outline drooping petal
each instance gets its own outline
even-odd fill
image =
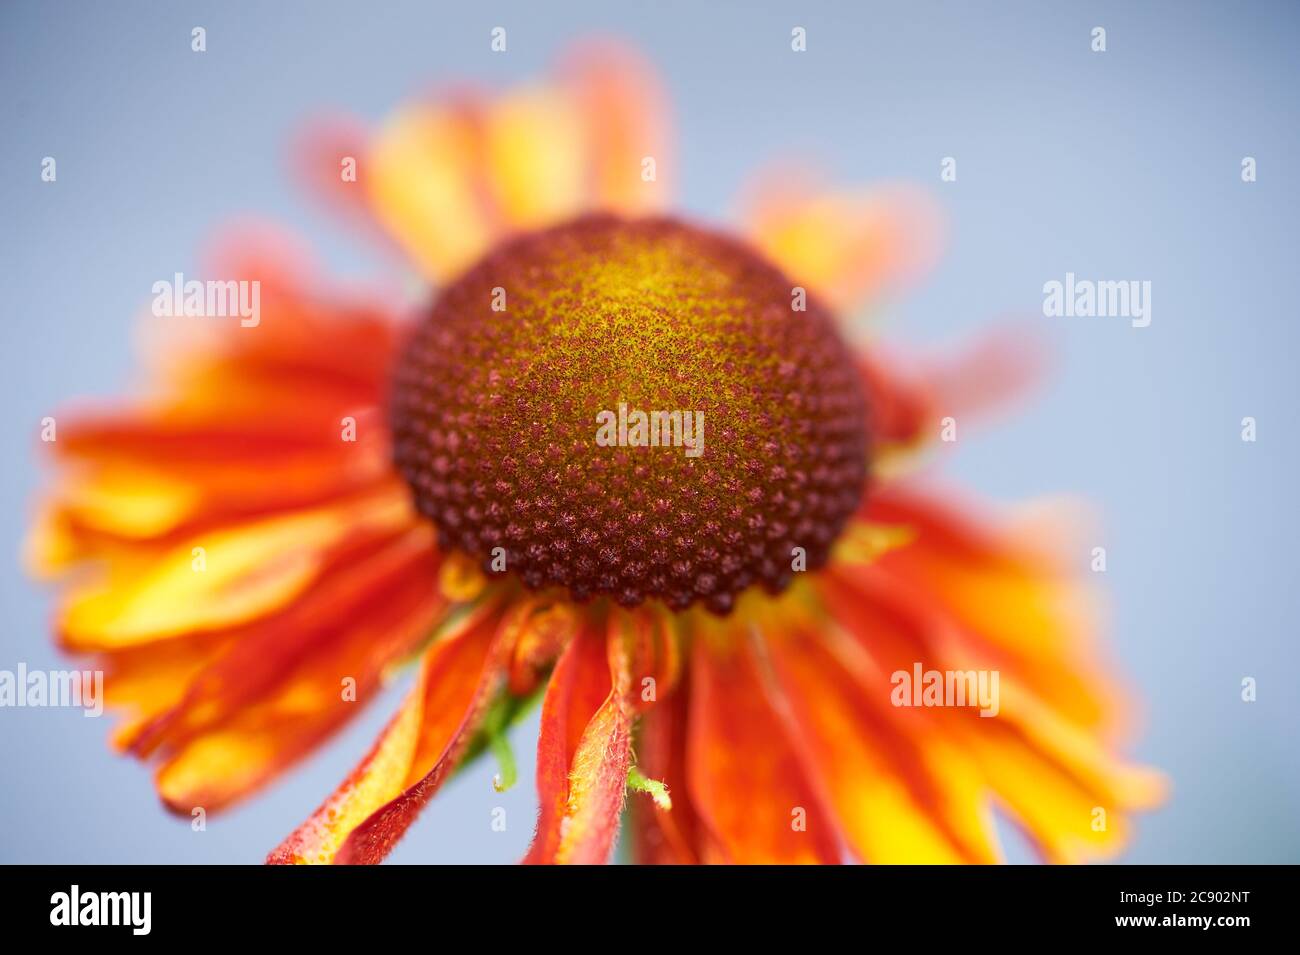
[[[112,739],[115,747],[122,750],[129,749],[145,727],[178,703],[196,676],[227,651],[236,638],[227,632],[149,644],[101,655],[96,662],[104,671],[104,701],[106,707],[123,715],[123,721],[114,728]]]
[[[869,702],[885,699],[891,692],[891,674],[925,671],[987,677],[994,696],[977,704],[887,708],[883,715],[897,738],[919,740],[932,753],[947,753],[941,786],[951,800],[983,806],[992,802],[1006,808],[1048,860],[1075,862],[1112,855],[1125,841],[1129,813],[1158,803],[1165,788],[1159,773],[1127,764],[1116,755],[1104,728],[1117,721],[1118,697],[1093,657],[1085,615],[1072,591],[1069,568],[1043,544],[1064,539],[1059,527],[1048,533],[1000,528],[910,488],[880,487],[868,509],[873,519],[911,528],[910,540],[868,564],[833,566],[817,585],[831,616],[851,639],[822,641]]]
[[[410,782],[405,791],[374,813],[352,832],[340,848],[335,863],[340,864],[377,864],[384,859],[454,769],[469,742],[471,733],[479,725],[496,689],[500,685],[504,661],[501,641],[497,640],[489,647],[477,686],[453,732],[444,745],[436,734],[424,732],[420,739],[413,767],[426,765],[426,759],[433,757],[432,767],[420,778]],[[438,707],[455,708],[440,699],[426,704],[426,713],[434,713]]]
[[[154,318],[145,322],[143,342],[152,371],[157,377],[156,399],[195,413],[225,408],[227,420],[247,421],[253,426],[262,415],[277,419],[337,404],[377,404],[384,399],[399,333],[399,302],[378,293],[341,288],[326,279],[295,237],[281,229],[258,223],[241,225],[221,232],[204,257],[204,278],[222,281],[240,281],[257,290],[257,324],[247,328],[239,318],[195,320],[191,317]],[[262,406],[260,416],[255,401],[277,393],[283,400]]]
[[[1165,799],[1168,787],[1162,773],[1126,763],[1114,754],[1104,740],[1063,720],[1052,711],[1051,704],[1004,678],[1001,693],[1003,711],[997,719],[979,720],[976,713],[955,714],[954,735],[979,766],[1000,800],[1049,863],[1078,863],[1114,857],[1129,841],[1132,813],[1153,808]]]
[[[130,462],[116,455],[103,454],[93,465],[72,471],[58,487],[56,508],[50,512],[73,534],[74,550],[63,556],[62,562],[77,556],[94,556],[95,546],[105,538],[152,543],[175,538],[182,533],[280,511],[300,509],[367,491],[388,481],[389,466],[384,447],[368,442],[347,446],[356,449],[341,454],[335,447],[297,451],[287,448],[263,459],[247,453],[207,465],[202,459],[173,459],[164,463],[143,463],[143,455]],[[59,559],[47,555],[42,562],[53,569],[60,565]],[[151,430],[150,423],[140,422],[140,430]]]
[[[834,863],[840,861],[835,821],[810,788],[786,726],[773,710],[764,681],[759,678],[747,648],[746,635],[738,634],[735,644],[709,647],[707,640],[697,640],[692,660],[692,682],[687,771],[691,800],[718,847],[722,861],[741,864]]]
[[[641,717],[636,744],[637,763],[644,775],[662,782],[667,787],[672,803],[671,809],[665,811],[647,799],[633,799],[628,806],[632,816],[633,851],[637,862],[651,864],[696,864],[713,850],[704,843],[707,837],[691,798],[686,763],[688,743],[690,699],[689,676],[688,675]]]
[[[1022,678],[1038,687],[1048,687],[1061,712],[1088,727],[1123,720],[1119,695],[1105,690],[1111,681],[1103,675],[1087,642],[1096,615],[1080,582],[1056,552],[1044,546],[1049,540],[1064,545],[1078,535],[1062,512],[1042,513],[1032,525],[1020,527],[978,518],[980,508],[941,503],[939,495],[897,484],[882,486],[867,504],[866,518],[910,528],[916,537],[910,545],[884,554],[872,573],[889,576],[879,589],[911,593],[915,600],[941,606],[967,638],[1001,655],[1001,665],[1014,667]]]
[[[622,616],[623,635],[630,690],[629,701],[635,712],[639,714],[653,707],[660,696],[670,694],[680,674],[682,664],[674,617],[670,612],[656,605],[647,605],[638,608],[636,612]]]
[[[59,412],[57,439],[45,445],[61,472],[48,487],[28,559],[47,574],[75,571],[59,609],[58,628],[66,649],[95,653],[107,676],[105,699],[127,717],[114,733],[114,745],[158,761],[157,785],[164,802],[178,811],[220,809],[264,784],[328,736],[361,707],[342,698],[340,683],[347,677],[363,703],[380,684],[384,670],[425,636],[444,604],[430,580],[439,567],[430,529],[417,520],[404,484],[392,472],[383,409],[399,329],[383,299],[332,288],[285,234],[254,224],[225,233],[205,260],[200,278],[238,284],[238,304],[252,310],[220,317],[156,313],[142,322],[153,365],[148,390],[128,405]]]
[[[593,716],[576,749],[572,765],[568,799],[553,862],[563,864],[600,864],[607,860],[618,832],[618,820],[623,806],[630,761],[630,718],[626,701],[617,690],[612,690],[610,697]]]
[[[631,763],[631,718],[629,650],[635,639],[635,615],[616,609],[610,611],[604,632],[594,630],[575,639],[557,667],[543,705],[543,721],[538,754],[538,783],[541,802],[537,835],[524,862],[530,863],[592,864],[606,861],[616,837]],[[604,697],[590,709],[604,686]]]
[[[158,554],[150,553],[111,568],[107,580],[75,590],[60,614],[59,633],[66,646],[74,650],[111,650],[194,632],[210,632],[246,624],[286,606],[333,564],[412,524],[413,518],[408,496],[394,484],[373,495],[200,533]]]
[[[877,863],[952,863],[997,861],[990,815],[978,801],[977,777],[955,760],[959,753],[926,745],[926,741],[897,732],[882,713],[888,705],[888,683],[867,695],[829,653],[822,638],[798,633],[769,636],[767,647],[778,684],[809,755],[818,786],[834,809],[842,832],[854,853],[865,861]]]
[[[560,843],[570,795],[570,772],[584,732],[601,707],[610,698],[611,684],[607,644],[603,630],[589,626],[575,635],[555,666],[543,700],[538,742],[537,781],[539,796],[539,817],[536,835],[525,862],[541,863],[554,861]]]
[[[235,642],[193,682],[175,708],[149,728],[136,742],[137,751],[145,755],[158,746],[174,747],[219,725],[232,716],[257,705],[275,693],[291,698],[297,710],[348,709],[340,705],[342,680],[351,679],[352,699],[366,699],[388,664],[412,652],[428,635],[433,624],[446,610],[446,602],[435,588],[439,568],[431,527],[418,526],[384,543],[354,564],[335,568],[313,588],[274,617],[226,633]]]
[[[526,697],[536,689],[545,673],[555,662],[576,633],[581,629],[581,611],[563,600],[540,606],[518,633],[510,663],[509,686],[511,693],[518,697]]]
[[[418,682],[368,755],[317,811],[268,856],[269,863],[376,863],[382,860],[455,765],[500,676],[499,619],[495,613],[483,608],[426,650]]]
[[[900,708],[893,713],[900,732],[921,732],[938,748],[955,748],[982,779],[981,789],[1005,805],[1048,860],[1076,862],[1113,855],[1125,841],[1128,815],[1134,810],[1149,808],[1161,800],[1165,786],[1159,773],[1123,762],[1095,729],[1070,720],[1061,708],[1071,700],[1068,684],[1062,692],[1054,689],[1051,676],[1038,669],[1026,671],[994,647],[982,647],[961,635],[960,625],[939,606],[906,591],[897,579],[874,573],[861,573],[863,579],[851,591],[856,610],[832,610],[850,628],[883,675],[898,670],[910,673],[915,663],[930,671],[997,672],[996,715],[984,719],[974,707]],[[880,681],[860,677],[859,681],[881,695]],[[834,608],[836,585],[828,581],[826,591]],[[1096,809],[1106,811],[1098,828]]]
[[[183,531],[235,523],[257,515],[301,508],[360,492],[387,481],[392,470],[381,409],[396,339],[395,323],[379,307],[344,294],[325,299],[311,265],[296,258],[277,237],[252,227],[220,240],[206,274],[259,283],[260,322],[247,328],[234,318],[222,321],[179,316],[146,319],[158,366],[155,388],[140,401],[118,408],[68,409],[57,414],[58,439],[44,445],[64,471],[43,502],[45,517],[28,548],[31,561],[44,573],[57,572],[81,560],[140,556],[130,550],[135,542],[180,544]]]
[[[160,755],[157,788],[166,805],[181,813],[200,805],[210,812],[220,810],[268,782],[345,723],[376,695],[390,666],[412,653],[426,638],[445,606],[432,586],[435,566],[429,533],[421,527],[350,571],[334,575],[270,626],[253,627],[198,673],[176,704],[139,728],[129,743],[138,756]]]

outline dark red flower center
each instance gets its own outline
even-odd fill
[[[397,466],[411,485],[418,508],[436,524],[442,548],[466,551],[490,573],[514,573],[529,587],[563,586],[578,600],[605,594],[628,606],[654,597],[679,610],[700,599],[716,612],[727,613],[738,593],[756,583],[779,592],[799,570],[819,567],[864,492],[868,450],[866,410],[854,362],[826,310],[741,242],[674,221],[593,216],[508,241],[447,288],[414,333],[398,367],[392,412]]]

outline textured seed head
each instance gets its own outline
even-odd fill
[[[698,600],[720,614],[730,610],[737,593],[757,583],[776,593],[790,582],[797,547],[816,568],[862,497],[867,467],[866,411],[854,363],[826,311],[809,297],[805,311],[794,309],[791,282],[742,243],[674,221],[592,216],[505,243],[449,287],[414,333],[399,365],[392,405],[396,463],[412,487],[418,508],[436,524],[442,548],[470,553],[490,571],[504,569],[534,588],[559,585],[580,600],[605,593],[626,606],[654,597],[679,610]],[[636,411],[702,414],[702,438],[694,448],[673,444],[672,417],[657,446],[637,446]],[[629,431],[618,441],[619,404],[625,405]]]

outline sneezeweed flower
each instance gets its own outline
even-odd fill
[[[627,50],[597,45],[574,52],[550,81],[493,98],[464,92],[408,107],[373,136],[337,123],[304,137],[305,172],[348,213],[397,245],[440,293],[411,321],[392,306],[332,289],[278,240],[247,232],[226,245],[211,274],[260,281],[260,323],[169,320],[153,395],[126,408],[61,416],[54,450],[62,470],[31,541],[34,561],[47,572],[81,569],[57,615],[63,646],[103,661],[109,703],[127,713],[114,744],[157,765],[157,790],[173,811],[218,810],[258,790],[328,737],[408,661],[419,672],[401,708],[350,777],[270,855],[270,862],[378,862],[442,784],[540,699],[539,818],[528,862],[601,862],[609,856],[626,806],[634,856],[653,862],[988,862],[1000,859],[992,811],[1005,812],[1052,862],[1107,856],[1123,845],[1131,813],[1160,799],[1160,777],[1122,762],[1112,747],[1122,703],[1097,665],[1085,600],[1061,553],[1061,524],[997,520],[922,481],[906,466],[949,417],[962,420],[1014,388],[1025,369],[1020,352],[992,343],[953,363],[904,366],[874,345],[854,351],[842,323],[920,269],[933,243],[933,215],[906,194],[816,191],[785,174],[753,189],[743,238],[662,215],[671,165],[662,99],[650,73]],[[621,406],[699,414],[698,455],[644,440],[595,441],[598,415]],[[994,675],[995,706],[974,706],[901,683],[928,673]]]

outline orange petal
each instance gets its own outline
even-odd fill
[[[634,613],[626,615],[626,647],[631,694],[630,701],[636,712],[640,713],[652,707],[660,696],[670,694],[680,673],[681,664],[674,615],[655,605],[642,606]]]
[[[50,571],[96,554],[96,538],[105,536],[130,541],[162,537],[192,519],[200,511],[201,488],[185,480],[156,471],[125,465],[98,465],[76,471],[63,478],[47,506],[47,519],[54,523],[36,526],[30,549],[41,554],[40,565]],[[66,537],[57,545],[50,533],[58,528]]]
[[[594,637],[587,636],[581,650],[575,650],[575,664],[556,694],[546,741],[540,739],[538,776],[541,805],[537,837],[525,861],[531,863],[594,864],[605,862],[616,838],[631,761],[630,655],[638,641],[640,613],[614,608],[608,612],[607,634],[600,642],[605,646],[608,693],[587,721],[575,743],[572,734],[578,723],[572,707],[577,702],[579,714],[591,702],[581,697],[594,696],[602,682],[596,675]],[[566,766],[562,761],[571,750],[572,756]],[[566,739],[563,753],[559,748],[559,739]]]
[[[210,272],[261,282],[262,322],[248,329],[235,322],[173,318],[151,320],[146,326],[164,352],[157,391],[138,405],[117,410],[69,411],[58,415],[58,440],[45,446],[67,470],[46,503],[47,518],[29,549],[38,566],[52,571],[81,559],[117,555],[114,545],[158,539],[260,513],[318,504],[329,498],[356,492],[385,479],[391,470],[382,413],[397,332],[384,310],[341,295],[324,302],[316,276],[274,239],[255,229],[239,231],[223,240]]]
[[[997,718],[981,718],[976,710],[963,707],[896,709],[896,721],[929,738],[935,746],[955,746],[964,765],[973,765],[990,793],[996,793],[1050,861],[1074,862],[1113,855],[1126,841],[1129,812],[1155,805],[1162,800],[1166,784],[1158,772],[1125,764],[1093,729],[1078,725],[1064,715],[1061,706],[1071,698],[1069,685],[1057,686],[1035,670],[1033,686],[1021,679],[1013,661],[1006,663],[991,646],[983,657],[978,646],[952,639],[959,629],[931,599],[907,593],[897,579],[883,575],[856,591],[857,613],[837,612],[839,618],[852,628],[867,652],[877,660],[882,674],[920,662],[929,670],[998,670],[999,678]],[[868,626],[862,608],[868,602],[883,612]],[[883,675],[871,693],[885,694]],[[1096,809],[1106,810],[1099,827]]]
[[[303,183],[330,208],[343,214],[351,224],[366,227],[374,226],[360,181],[368,172],[367,154],[370,132],[365,123],[358,118],[340,115],[316,119],[304,125],[295,138],[291,148],[292,169]]]
[[[770,706],[767,691],[743,647],[709,647],[704,640],[697,641],[692,661],[692,697],[688,749],[688,779],[692,802],[720,848],[725,861],[742,864],[838,863],[839,851],[833,819],[810,789],[785,727]]]
[[[977,339],[952,356],[920,362],[875,348],[863,353],[861,360],[862,379],[872,422],[872,434],[876,455],[909,449],[939,439],[942,419],[952,417],[962,426],[991,413],[1025,394],[1041,376],[1045,363],[1042,350],[1033,335],[1003,327]]]
[[[536,836],[525,861],[531,863],[554,862],[560,843],[570,798],[570,773],[585,730],[611,694],[611,681],[606,640],[603,632],[588,626],[575,635],[555,666],[544,697],[538,743],[537,780],[539,795],[539,818]]]
[[[219,465],[235,456],[255,465],[272,464],[277,456],[339,448],[339,429],[318,422],[316,428],[304,429],[300,418],[276,423],[270,414],[248,421],[225,419],[190,419],[160,411],[130,411],[118,414],[73,417],[62,425],[55,451],[62,457],[87,461],[120,460],[163,470],[178,460],[207,466]]]
[[[685,677],[651,709],[642,716],[636,746],[638,766],[647,777],[664,782],[672,798],[672,807],[665,812],[648,799],[634,799],[628,807],[632,817],[633,851],[638,862],[649,864],[694,864],[699,862],[706,836],[691,798],[686,767],[690,692]]]
[[[828,652],[821,637],[770,634],[767,646],[784,699],[813,767],[817,784],[837,814],[842,832],[856,856],[873,863],[951,863],[996,861],[991,818],[979,799],[978,781],[972,771],[952,758],[959,755],[950,749],[931,747],[892,728],[880,711],[888,705],[887,683],[878,690],[878,701],[862,690]]]
[[[940,244],[941,222],[935,202],[925,191],[905,186],[878,187],[869,191],[824,188],[806,173],[783,166],[762,172],[750,190],[744,217],[748,232],[755,244],[788,273],[792,281],[826,297],[835,308],[847,310],[879,297],[883,292],[911,281],[930,267]]]
[[[535,86],[516,90],[495,99],[465,95],[449,97],[442,103],[417,105],[398,114],[381,133],[372,147],[367,190],[377,216],[426,276],[441,283],[451,279],[479,257],[504,234],[549,225],[578,213],[585,207],[585,147],[583,122],[573,99],[555,87]]]
[[[1061,574],[1046,557],[1035,562],[1031,549],[1004,532],[999,534],[917,497],[886,488],[879,496],[876,511],[895,521],[909,515],[917,532],[913,543],[887,554],[871,566],[833,567],[818,583],[831,615],[855,639],[858,657],[832,635],[825,641],[858,682],[866,699],[884,699],[890,691],[889,674],[921,664],[926,670],[994,671],[999,677],[998,713],[985,719],[972,707],[895,708],[888,713],[898,734],[928,742],[929,749],[958,754],[946,757],[945,786],[950,786],[956,770],[979,777],[972,790],[997,795],[1050,861],[1075,862],[1113,854],[1125,842],[1128,812],[1156,804],[1165,786],[1158,772],[1124,764],[1111,750],[1097,728],[1115,707],[1108,684],[1084,654],[1079,632],[1063,642],[1048,618],[1036,644],[1016,632],[1028,618],[1015,607],[1042,601],[1021,596],[1007,598],[1013,607],[1006,615],[985,615],[982,601],[953,600],[949,577],[981,573],[1042,589],[1061,586]],[[995,602],[1004,586],[990,586],[987,598]],[[941,559],[942,574],[922,576],[921,569],[933,570]]]
[[[1166,798],[1168,783],[1160,772],[1124,764],[1096,737],[1056,717],[1049,706],[1026,691],[1018,691],[1013,682],[1004,680],[1003,705],[1012,708],[1005,718],[982,720],[968,718],[958,721],[958,741],[971,756],[1013,816],[1050,863],[1077,863],[1114,857],[1129,841],[1130,815],[1135,810],[1153,808]]]
[[[315,813],[267,857],[269,863],[376,863],[382,860],[455,765],[496,684],[500,670],[496,647],[499,621],[496,613],[481,609],[456,630],[435,642],[425,654],[418,683],[365,759]]]
[[[367,174],[360,176],[375,214],[425,276],[441,283],[453,278],[506,234],[551,225],[590,209],[610,209],[636,215],[664,205],[672,165],[663,96],[651,70],[627,49],[603,43],[586,44],[564,58],[558,82],[543,82],[515,89],[494,98],[461,92],[403,109],[378,133],[367,154]],[[647,177],[647,159],[654,163],[654,177]]]
[[[71,595],[60,615],[59,632],[66,646],[76,650],[111,650],[191,632],[209,632],[242,625],[284,607],[306,589],[334,560],[413,524],[408,494],[393,483],[380,492],[362,498],[218,529],[187,540],[157,558],[141,560],[141,566],[117,565],[106,583],[86,587]]]
[[[1110,684],[1090,657],[1086,637],[1092,625],[1092,608],[1082,585],[1045,541],[1065,542],[1071,533],[1061,522],[1046,530],[1040,524],[1020,530],[977,518],[978,510],[939,503],[938,496],[894,484],[881,486],[866,505],[867,519],[909,527],[915,535],[911,544],[882,555],[873,573],[888,575],[881,588],[914,594],[914,599],[941,607],[967,641],[1000,656],[994,662],[1012,669],[1041,691],[1047,688],[1062,713],[1084,726],[1098,726],[1123,719],[1119,697],[1105,688]]]
[[[114,747],[125,750],[132,745],[144,727],[178,702],[196,675],[228,649],[234,638],[228,634],[212,634],[128,649],[103,655],[98,662],[105,672],[105,705],[124,714],[128,717],[113,732]]]
[[[501,231],[488,202],[484,165],[484,108],[480,101],[467,97],[447,105],[410,107],[394,116],[380,132],[369,153],[369,173],[363,181],[376,216],[428,278],[442,282],[454,276],[484,252]]]
[[[630,720],[626,703],[611,692],[611,696],[592,718],[575,753],[572,766],[569,793],[560,840],[553,861],[559,864],[602,864],[607,860],[617,835],[619,816],[622,810],[630,761]]]
[[[350,715],[332,709],[315,713],[293,712],[293,700],[282,696],[253,711],[240,713],[220,727],[193,738],[162,764],[155,775],[155,786],[165,806],[178,815],[189,816],[196,807],[211,813],[221,811],[259,789],[319,745]],[[268,725],[269,713],[273,713],[274,724]]]
[[[151,452],[127,460],[125,449],[102,454],[92,464],[70,471],[53,494],[52,507],[75,530],[74,541],[88,541],[100,535],[127,541],[153,541],[274,511],[286,511],[316,505],[381,485],[392,471],[386,446],[369,441],[352,444],[335,441],[335,447],[296,451],[289,446],[261,457],[244,448],[219,461],[177,457],[165,460]],[[165,429],[147,422],[139,422],[140,433],[163,434]],[[64,563],[82,552],[76,549],[62,558]],[[50,556],[44,563],[58,566]]]
[[[226,719],[275,695],[291,698],[295,710],[335,710],[345,714],[356,706],[341,699],[341,680],[351,677],[355,700],[367,700],[385,667],[411,652],[428,636],[433,623],[447,608],[435,586],[439,567],[431,527],[420,525],[351,563],[335,568],[303,596],[273,618],[230,633],[234,644],[190,685],[178,705],[142,734],[135,748],[143,755],[160,746],[177,747],[187,740],[222,724]]]
[[[635,215],[666,207],[671,198],[674,160],[667,96],[653,67],[634,50],[613,41],[588,41],[565,54],[560,75],[586,128],[587,203],[592,207]],[[656,178],[648,182],[643,174],[647,157],[654,160]]]
[[[511,693],[518,697],[526,697],[536,689],[546,670],[550,668],[580,628],[581,620],[578,608],[561,600],[553,604],[540,606],[517,635],[510,665],[509,686]]]
[[[156,780],[167,805],[183,810],[199,804],[211,811],[221,809],[269,781],[359,712],[376,694],[390,665],[414,651],[426,638],[444,607],[433,588],[431,533],[416,533],[326,584],[281,619],[275,628],[255,628],[200,674],[177,704],[141,729],[131,745],[138,754],[160,750],[165,756]]]
[[[376,403],[384,398],[399,332],[394,316],[400,306],[375,296],[338,288],[325,279],[292,233],[260,224],[247,224],[223,230],[204,257],[203,278],[258,282],[261,321],[254,327],[242,327],[239,321],[185,318],[156,318],[144,323],[146,352],[152,369],[170,390],[164,397],[185,399],[186,408],[226,409],[228,421],[232,405],[242,412],[257,410],[251,403],[241,401],[240,389],[246,382],[268,388],[281,383],[287,402],[262,408],[262,413],[272,417],[333,402],[340,395],[350,402]],[[210,386],[216,381],[224,385],[214,392]]]

